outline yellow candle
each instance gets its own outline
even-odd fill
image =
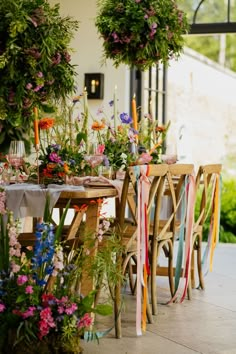
[[[137,113],[137,109],[136,104],[135,93],[132,100],[132,115],[133,123],[133,127],[137,132],[138,130],[138,126]]]
[[[38,111],[37,107],[34,107],[33,112],[34,110],[34,129],[35,143],[35,147],[38,148],[39,144],[39,135],[38,120]]]
[[[136,102],[135,93],[132,100],[132,112],[133,124],[133,128],[137,131],[137,135],[135,137],[136,143],[138,143],[138,126],[137,111]]]

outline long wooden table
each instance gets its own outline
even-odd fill
[[[102,207],[102,202],[104,198],[113,198],[117,196],[117,190],[112,186],[99,186],[99,183],[97,186],[86,187],[82,190],[72,190],[74,189],[67,190],[68,186],[66,186],[65,190],[62,189],[59,197],[53,208],[60,210],[60,215],[70,199],[70,207],[73,211],[74,215],[69,227],[66,228],[66,234],[64,234],[64,239],[73,241],[74,238],[75,240],[82,221],[85,221],[85,228],[82,232],[86,235],[90,234],[90,238],[95,236],[98,229],[100,212]],[[35,229],[25,230],[19,236],[20,243],[24,246],[30,246],[34,245],[35,239]],[[82,282],[81,293],[84,295],[88,294],[93,288],[93,281],[84,275]],[[34,211],[28,208],[26,217],[36,218]],[[96,250],[95,248],[89,251],[91,257],[95,254]],[[45,189],[41,189],[39,188],[37,192],[45,195]],[[27,193],[30,193],[30,187],[27,185]],[[32,193],[35,193],[35,186],[32,186]],[[24,186],[22,183],[22,191],[24,190]],[[10,193],[16,193],[13,189]],[[43,205],[42,208],[42,213],[41,218],[43,215]],[[38,194],[39,198],[42,194]],[[37,214],[37,218],[41,216]]]

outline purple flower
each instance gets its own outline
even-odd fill
[[[109,160],[107,156],[105,155],[104,154],[103,162],[104,166],[108,166],[107,167],[111,164],[109,164]]]
[[[109,100],[109,105],[111,108],[114,104],[114,101],[112,100],[110,102]]]
[[[61,157],[59,156],[58,155],[56,152],[53,152],[49,154],[49,160],[53,162],[57,163],[61,161]]]
[[[130,124],[132,121],[132,117],[130,117],[126,112],[125,114],[124,112],[120,114],[120,118],[123,124]]]

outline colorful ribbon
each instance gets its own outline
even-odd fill
[[[138,215],[137,246],[137,285],[136,308],[136,331],[137,335],[142,335],[142,330],[145,331],[146,329],[146,320],[147,300],[148,302],[147,293],[147,275],[150,274],[150,270],[148,256],[148,236],[147,215],[148,197],[149,199],[150,182],[148,178],[149,170],[148,165],[143,165],[141,166],[135,166],[135,170],[137,185],[137,211]],[[143,289],[143,306],[142,303],[142,287]]]
[[[177,298],[179,292],[179,288],[180,280],[183,273],[184,281],[184,289],[180,298],[181,303],[185,298],[187,291],[190,273],[191,263],[192,237],[194,217],[195,188],[195,180],[193,175],[191,175],[186,177],[185,182],[182,188],[181,193],[180,199],[181,203],[180,228],[179,233],[179,242],[177,254],[177,258],[175,272],[175,290],[174,294],[172,298],[168,303],[174,302]]]
[[[210,229],[209,229],[207,245],[202,259],[202,265],[204,269],[205,276],[208,272],[208,270],[212,271],[213,267],[213,263],[214,251],[219,238],[220,215],[221,195],[221,176],[217,173],[214,178],[213,183],[212,198],[210,206],[212,209],[212,213],[210,223]]]

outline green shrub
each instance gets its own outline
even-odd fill
[[[221,191],[221,205],[220,226],[219,241],[225,243],[236,243],[236,197],[235,199],[236,191],[236,180],[232,179],[225,179],[225,181],[223,177]],[[204,225],[203,230],[203,241],[207,241],[210,225],[210,218],[208,217]],[[197,194],[196,209],[196,214],[197,216],[200,206],[200,193]]]

